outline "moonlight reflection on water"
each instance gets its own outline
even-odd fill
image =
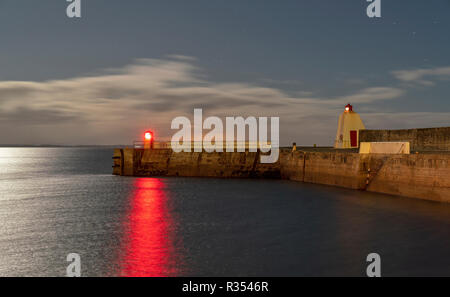
[[[141,178],[111,176],[112,148],[0,148],[0,276],[65,276],[67,264],[66,259],[68,253],[77,253],[81,256],[82,276],[344,276],[348,275],[365,276],[367,254],[374,252],[381,255],[383,276],[410,275],[433,275],[450,276],[450,205],[439,203],[302,183],[274,180],[185,178]]]

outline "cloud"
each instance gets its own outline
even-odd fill
[[[174,54],[170,54],[172,55],[167,55],[167,58],[178,60],[193,61],[194,61],[197,59],[194,57],[184,55]]]
[[[329,144],[333,142],[337,118],[346,103],[361,105],[399,98],[405,93],[399,88],[380,86],[354,90],[346,96],[338,96],[331,98],[316,97],[310,92],[298,92],[293,96],[279,89],[241,82],[216,82],[206,79],[203,71],[195,65],[195,59],[179,55],[161,59],[140,59],[131,64],[118,69],[107,69],[101,74],[40,82],[22,81],[0,81],[0,135],[1,143],[28,143],[31,137],[23,131],[33,131],[32,141],[37,142],[79,144],[106,144],[129,143],[140,138],[142,132],[149,128],[154,129],[158,139],[168,140],[173,133],[170,129],[171,119],[181,115],[192,117],[193,108],[203,108],[205,116],[211,115],[224,116],[280,116],[282,142],[296,141],[300,143],[314,142],[320,144]]]
[[[10,112],[0,111],[0,123],[3,125],[9,124],[20,125],[47,125],[60,124],[64,122],[71,122],[78,121],[82,120],[82,116],[74,112],[65,112],[61,110],[35,109],[31,109],[27,107],[19,107]]]
[[[342,104],[346,102],[349,103],[356,103],[360,104],[393,99],[397,98],[403,95],[404,91],[400,89],[391,87],[373,87],[369,88],[366,88],[359,91],[352,95],[346,96],[337,100]]]
[[[438,68],[423,69],[407,70],[403,70],[393,71],[392,74],[399,80],[409,83],[415,83],[427,86],[431,86],[434,85],[434,81],[431,79],[438,80],[450,79],[450,67],[436,67]]]

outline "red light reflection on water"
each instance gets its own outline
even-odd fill
[[[178,276],[181,265],[180,260],[180,252],[177,250],[173,241],[174,237],[174,222],[167,208],[168,196],[163,180],[155,178],[138,178],[135,184],[135,191],[130,198],[130,212],[127,217],[126,228],[127,240],[123,249],[125,256],[122,267],[122,276]]]

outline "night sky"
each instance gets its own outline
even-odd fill
[[[82,18],[70,20],[66,15],[67,2],[63,0],[0,0],[0,144],[128,144],[140,137],[143,130],[153,129],[158,139],[171,139],[170,121],[177,116],[184,115],[192,118],[194,108],[203,108],[205,116],[280,116],[281,144],[294,142],[300,145],[332,145],[336,131],[338,117],[347,103],[352,103],[369,129],[450,126],[450,0],[415,1],[401,0],[392,1],[382,0],[382,18],[367,18],[365,0],[263,1],[230,0],[226,1],[204,0],[157,1],[149,0],[82,0]]]

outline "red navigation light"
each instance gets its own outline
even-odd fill
[[[151,141],[153,137],[153,133],[149,131],[145,132],[145,133],[144,137],[146,141]]]
[[[345,110],[346,112],[350,112],[353,111],[353,106],[349,104],[347,106],[346,104]]]

